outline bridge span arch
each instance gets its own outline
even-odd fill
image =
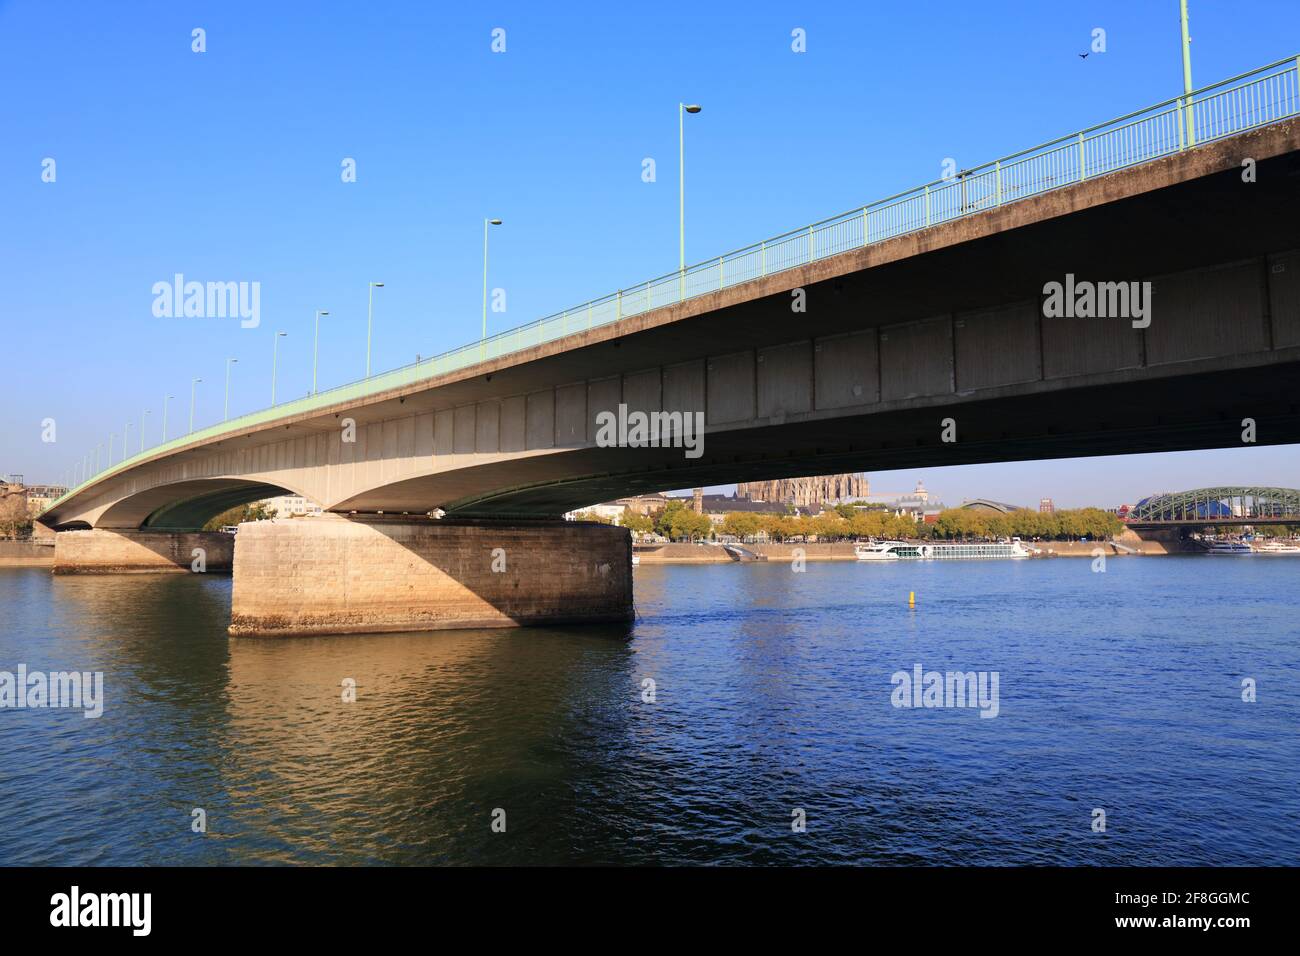
[[[302,493],[284,484],[239,477],[214,477],[161,482],[140,487],[134,482],[123,482],[120,486],[107,488],[78,515],[51,524],[55,531],[97,529],[127,531],[192,531],[200,529],[210,520],[230,508],[271,497]]]
[[[1125,517],[1132,525],[1278,524],[1300,524],[1300,490],[1284,488],[1251,486],[1219,486],[1178,492],[1161,493],[1141,500]]]

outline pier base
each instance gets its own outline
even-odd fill
[[[236,537],[230,634],[242,636],[278,636],[430,630],[570,623],[626,622],[632,618],[631,539],[625,528],[577,522],[481,522],[325,515],[319,517],[242,524]]]
[[[167,572],[230,572],[232,564],[233,536],[220,532],[178,532],[124,531],[97,529],[59,532],[55,536],[53,563],[53,574],[101,574]]]

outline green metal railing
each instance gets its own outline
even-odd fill
[[[84,486],[159,453],[213,439],[230,432],[354,400],[458,370],[557,339],[775,273],[1169,155],[1300,113],[1300,59],[1298,55],[971,169],[702,262],[424,360],[211,426],[149,448],[80,482],[50,507],[58,504]]]

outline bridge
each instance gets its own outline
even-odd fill
[[[1126,524],[1136,529],[1187,526],[1207,526],[1300,524],[1300,490],[1282,488],[1223,486],[1173,493],[1163,493],[1143,499],[1124,518]]]
[[[1258,444],[1300,442],[1300,415],[1293,386],[1300,366],[1300,60],[1290,58],[1198,91],[615,293],[441,356],[193,432],[135,455],[81,482],[39,517],[56,531],[56,570],[125,570],[183,564],[204,521],[232,505],[287,492],[314,498],[336,517],[241,526],[234,549],[212,539],[216,567],[234,561],[234,633],[290,633],[518,623],[563,618],[624,619],[631,610],[630,546],[622,530],[554,522],[570,509],[630,493],[831,472],[1231,446],[1241,443],[1247,422]],[[639,416],[669,418],[648,444],[606,425]],[[1069,300],[1063,313],[1049,304],[1064,289]]]

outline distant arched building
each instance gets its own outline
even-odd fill
[[[1007,514],[1020,510],[1026,510],[1021,506],[1014,505],[982,498],[963,501],[959,508],[992,513]]]

